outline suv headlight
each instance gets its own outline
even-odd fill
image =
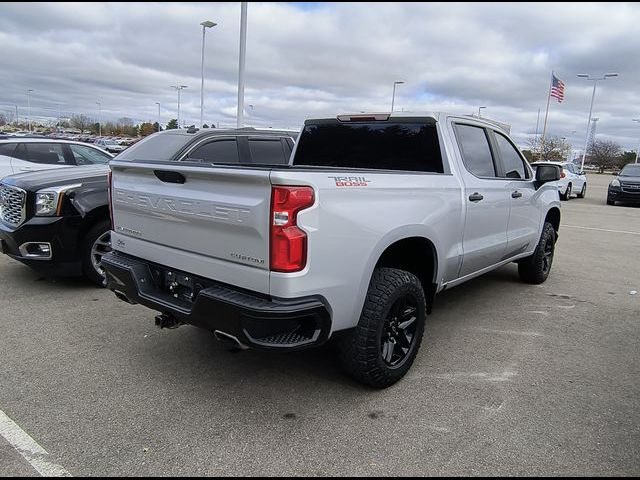
[[[614,179],[610,184],[610,186],[615,187],[620,187],[620,181],[618,179]]]
[[[68,185],[50,188],[36,192],[35,211],[35,216],[56,216],[60,215],[62,204],[66,191],[77,188],[82,186],[82,184],[75,184],[73,185]]]

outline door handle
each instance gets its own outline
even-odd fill
[[[482,195],[477,192],[476,192],[469,196],[469,200],[472,202],[478,202],[484,199],[483,195]]]
[[[21,171],[31,171],[34,169],[30,167],[22,167],[18,169]]]
[[[171,171],[154,170],[155,176],[160,180],[165,183],[169,183],[184,184],[186,180],[185,176],[179,172]]]
[[[519,191],[514,191],[513,193],[512,191],[511,197],[515,199],[515,198],[519,198],[522,197],[522,193],[518,192]]]

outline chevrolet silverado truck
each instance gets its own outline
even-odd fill
[[[560,222],[560,200],[555,184],[560,174],[558,166],[540,165],[534,174],[517,147],[501,127],[484,119],[440,113],[432,114],[358,114],[306,121],[287,165],[238,162],[234,146],[215,145],[221,140],[200,134],[177,146],[161,134],[138,143],[111,162],[112,252],[102,258],[109,288],[121,299],[157,310],[156,325],[170,329],[188,323],[205,329],[241,348],[284,351],[313,348],[335,338],[345,370],[359,381],[377,388],[389,387],[405,375],[417,355],[436,294],[513,261],[523,281],[537,284],[545,281],[551,269]],[[199,149],[218,150],[203,161]]]

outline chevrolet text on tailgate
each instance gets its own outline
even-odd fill
[[[158,312],[156,324],[169,329],[186,323],[204,328],[237,347],[279,351],[311,348],[335,339],[346,371],[356,379],[375,387],[387,387],[404,376],[416,357],[436,294],[508,263],[517,262],[521,279],[530,283],[544,283],[551,269],[560,221],[559,197],[554,182],[560,178],[558,166],[539,166],[535,175],[505,131],[496,123],[482,119],[438,113],[425,115],[367,114],[306,121],[288,162],[280,160],[293,140],[269,137],[262,131],[232,130],[197,134],[175,147],[177,133],[157,133],[130,148],[111,162],[112,252],[102,259],[109,287],[123,301],[142,304]]]

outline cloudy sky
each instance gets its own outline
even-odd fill
[[[552,69],[566,84],[566,100],[561,105],[552,100],[548,133],[567,137],[577,150],[583,147],[592,83],[575,77],[579,73],[619,72],[620,77],[599,82],[593,116],[599,117],[597,138],[614,140],[627,149],[635,149],[640,138],[640,124],[631,121],[640,116],[640,4],[552,4],[248,3],[246,98],[249,125],[298,128],[304,118],[358,111],[389,111],[394,80],[406,81],[397,89],[395,109],[409,111],[441,110],[469,114],[486,105],[483,115],[511,124],[514,137],[523,146],[536,129],[537,113],[541,108],[541,128]],[[31,98],[33,116],[79,113],[97,117],[97,101],[101,101],[104,120],[128,116],[138,121],[158,119],[156,102],[160,102],[162,123],[176,117],[177,97],[169,85],[189,85],[182,93],[181,116],[189,124],[199,122],[201,42],[201,20],[211,20],[219,24],[207,32],[205,75],[205,121],[231,127],[235,123],[238,65],[240,2],[232,3],[180,3],[0,4],[0,114],[13,115],[17,103],[20,117],[27,113],[27,89],[34,89]]]

